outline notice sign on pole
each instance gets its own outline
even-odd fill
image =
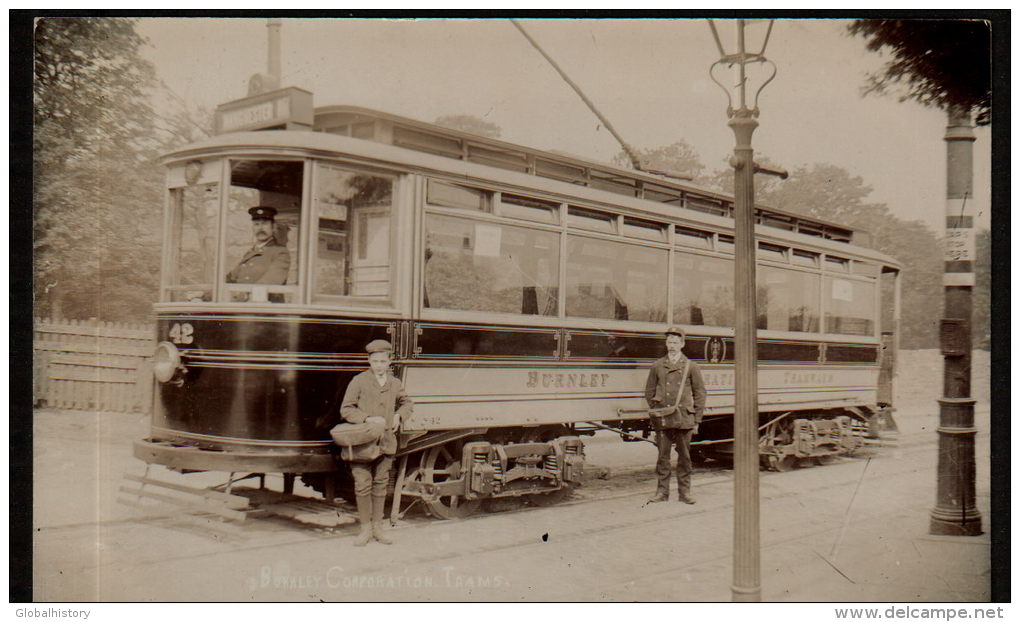
[[[945,252],[944,261],[974,261],[975,257],[975,240],[974,229],[970,228],[950,228],[946,230]]]

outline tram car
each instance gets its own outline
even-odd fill
[[[648,419],[643,393],[648,367],[664,350],[663,329],[677,323],[687,331],[685,354],[702,365],[709,399],[695,448],[724,454],[731,443],[734,405],[733,324],[733,198],[669,178],[504,142],[352,105],[313,108],[311,93],[291,87],[260,92],[257,85],[249,96],[218,108],[216,136],[166,154],[166,201],[160,301],[154,306],[158,344],[154,362],[155,387],[150,436],[134,443],[135,457],[173,470],[282,475],[288,492],[297,477],[332,499],[349,484],[350,473],[329,438],[347,382],[366,367],[365,344],[381,337],[394,345],[393,370],[414,400],[414,411],[400,429],[392,513],[417,498],[435,515],[446,518],[470,515],[485,498],[528,495],[536,504],[554,499],[580,479],[584,456],[582,437],[606,426],[631,439],[647,435]],[[899,266],[894,259],[868,248],[849,227],[761,207],[756,207],[759,403],[762,465],[783,470],[797,459],[851,453],[890,398]],[[252,246],[252,206],[272,207],[273,237],[290,258],[278,283],[247,283],[232,273]]]

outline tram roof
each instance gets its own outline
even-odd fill
[[[186,145],[165,154],[164,161],[225,149],[319,151],[323,156],[349,152],[349,133],[361,133],[366,136],[354,138],[360,147],[368,143],[392,146],[381,150],[360,148],[352,154],[384,166],[399,163],[413,166],[422,162],[422,158],[398,158],[393,154],[410,150],[432,155],[427,160],[437,162],[436,157],[464,162],[461,166],[427,166],[466,174],[479,179],[476,167],[480,165],[502,169],[646,200],[727,219],[733,219],[733,197],[689,182],[681,183],[665,176],[623,168],[574,156],[536,149],[357,106],[338,105],[316,108],[314,131],[265,130],[225,133],[203,141]],[[758,224],[846,244],[862,248],[853,236],[866,231],[815,218],[811,218],[756,204],[756,220]],[[872,249],[872,253],[891,267],[900,267],[896,260]]]

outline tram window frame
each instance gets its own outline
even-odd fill
[[[428,177],[426,185],[426,203],[430,205],[484,213],[492,213],[494,201],[494,192],[482,189]],[[465,201],[459,203],[456,196],[440,196],[440,189],[448,189],[461,196],[476,195],[479,199],[477,203]]]
[[[850,271],[850,260],[847,258],[826,254],[823,263],[824,271],[828,272],[849,273]]]
[[[314,304],[323,304],[333,306],[379,306],[392,307],[396,301],[397,277],[396,269],[401,258],[397,235],[398,229],[407,225],[400,216],[400,203],[402,199],[400,174],[362,167],[339,161],[320,159],[312,159],[311,164],[313,171],[309,194],[309,268],[308,287],[310,301]],[[355,283],[351,274],[355,263],[354,254],[367,249],[363,248],[356,250],[354,246],[360,242],[368,243],[368,220],[357,226],[361,233],[355,234],[354,219],[360,215],[370,218],[372,213],[356,214],[351,205],[346,205],[345,219],[346,225],[343,251],[345,264],[343,268],[344,293],[320,292],[322,261],[322,228],[323,210],[319,195],[325,175],[331,169],[345,174],[371,176],[389,181],[389,200],[385,210],[387,233],[386,240],[385,293],[359,295],[352,293]],[[367,254],[359,259],[370,259]],[[376,279],[365,282],[370,283],[380,281]],[[368,271],[374,266],[367,266]]]
[[[608,212],[570,204],[567,209],[567,226],[572,229],[577,229],[602,233],[618,234],[618,215]]]
[[[569,231],[566,236],[563,261],[564,273],[562,288],[564,292],[564,317],[574,320],[624,322],[633,324],[644,323],[665,323],[669,315],[668,287],[661,286],[668,283],[669,248],[664,245],[657,245],[619,237],[613,238],[591,235],[578,231]],[[661,292],[661,297],[651,301],[647,308],[631,310],[633,299],[629,294],[631,287],[642,285],[629,276],[618,280],[613,270],[605,270],[608,266],[599,266],[592,262],[570,262],[576,251],[574,246],[575,242],[613,245],[638,252],[661,253],[660,259],[646,264],[650,266],[661,267],[661,274],[651,275],[653,283],[659,283],[657,290]],[[584,315],[576,311],[577,300],[572,302],[572,296],[600,297],[594,293],[597,286],[602,286],[602,297],[608,299],[606,293],[611,291],[613,296],[613,307],[612,318],[605,315]],[[579,268],[603,273],[603,281],[591,280],[587,283],[577,280],[577,275],[585,273],[575,271]],[[632,317],[639,311],[647,312],[652,316],[638,319]],[[650,274],[646,269],[627,274]],[[622,262],[618,261],[611,265],[619,267]],[[599,257],[609,257],[600,253]],[[627,317],[619,317],[624,312]]]
[[[843,273],[822,273],[823,327],[825,333],[831,335],[869,337],[876,337],[879,324],[880,303],[877,299],[878,290],[878,279],[849,276]],[[870,313],[865,316],[835,315],[835,300],[841,300],[848,308],[857,309],[863,305],[868,305]],[[837,299],[835,290],[837,281],[840,288],[850,287],[849,299],[843,294]],[[837,327],[845,323],[851,326],[855,324],[865,327],[858,329],[841,329]],[[867,288],[862,295],[858,295],[859,288]]]
[[[814,270],[792,269],[788,267],[768,264],[762,264],[757,271],[756,300],[756,325],[758,329],[785,332],[819,334],[822,329],[822,307],[821,303],[822,281],[821,274]],[[780,294],[775,297],[777,305],[770,309],[768,291],[773,284]],[[795,308],[791,305],[791,294],[804,294],[799,302],[807,303]],[[769,326],[774,322],[778,322],[781,327]],[[799,316],[794,312],[801,309]]]
[[[813,268],[817,270],[819,267],[820,254],[799,249],[792,249],[790,260],[791,265],[799,267]]]
[[[676,225],[674,228],[674,243],[679,246],[690,248],[709,250],[714,250],[714,243],[715,233],[686,226]]]
[[[497,215],[502,217],[548,224],[559,224],[561,204],[557,202],[504,192],[499,194],[499,199],[497,203]]]
[[[258,157],[229,156],[224,159],[225,169],[223,176],[227,185],[221,203],[219,245],[219,271],[217,275],[218,293],[216,299],[223,303],[275,303],[298,304],[302,302],[302,289],[305,279],[301,271],[305,235],[303,225],[305,197],[309,172],[306,159],[282,156]],[[238,268],[253,242],[250,233],[252,220],[247,210],[256,205],[266,205],[278,209],[272,232],[279,242],[280,237],[286,238],[283,245],[289,254],[289,265],[285,284],[246,283],[227,282],[229,274]],[[260,185],[266,173],[257,175],[255,185],[248,184],[240,174],[244,172],[241,163],[254,163],[260,168],[275,163],[282,167],[290,167],[297,176],[297,183],[290,183],[289,187]],[[239,193],[250,190],[259,195],[245,200],[236,198]],[[236,233],[244,242],[234,243]]]
[[[674,248],[673,252],[673,267],[670,283],[672,322],[694,326],[732,327],[735,317],[733,294],[734,261],[732,257],[713,253],[691,252],[686,248]],[[717,306],[710,306],[710,302]]]
[[[788,256],[789,248],[765,242],[758,241],[756,257],[759,261],[764,260],[779,263],[789,263]]]
[[[878,278],[881,273],[881,265],[872,262],[857,260],[853,260],[852,265],[852,273],[858,275],[874,278]]]
[[[621,232],[625,237],[660,242],[666,241],[668,233],[668,224],[630,216],[623,216],[621,227]]]
[[[492,218],[480,218],[471,213],[453,213],[437,210],[424,213],[422,233],[424,237],[422,251],[424,258],[420,263],[422,289],[419,301],[424,314],[457,315],[482,314],[533,320],[546,320],[562,317],[560,297],[561,277],[562,232],[559,228],[539,227],[523,222]],[[532,285],[520,285],[520,311],[496,308],[485,308],[488,299],[498,304],[498,295],[484,300],[479,290],[461,291],[454,289],[439,290],[439,285],[430,286],[429,262],[443,249],[453,265],[471,258],[468,278],[497,266],[499,261],[513,261],[516,270],[506,273],[524,275]],[[516,253],[506,252],[503,241],[513,236],[540,236],[529,239],[533,246],[536,241],[545,242],[545,253],[524,252]],[[442,231],[454,231],[458,226],[471,229],[463,238],[463,245],[432,246],[430,235]],[[531,277],[532,272],[524,269],[519,261],[535,261],[533,269],[545,274],[546,280]],[[456,306],[435,302],[443,297],[453,296],[469,302]],[[481,278],[476,282],[486,285],[494,283],[498,280],[498,273],[491,278]],[[480,236],[484,232],[485,250],[480,250]],[[428,299],[431,288],[432,300]],[[438,227],[434,232],[433,223]],[[544,271],[541,262],[545,262]]]
[[[167,194],[168,208],[165,218],[160,300],[164,302],[207,302],[215,300],[218,281],[220,215],[222,199],[222,160],[205,161],[192,184],[185,181],[185,164],[169,169],[167,177],[168,183]],[[207,240],[211,255],[204,264],[207,277],[200,282],[180,283],[181,265],[184,252],[181,245],[185,236],[184,223],[185,195],[189,192],[202,191],[206,194],[207,223],[194,227],[194,233],[201,239]],[[210,203],[213,209],[207,209]],[[175,169],[180,169],[180,176]]]

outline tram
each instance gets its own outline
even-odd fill
[[[486,498],[527,495],[538,504],[555,498],[579,480],[585,458],[582,437],[606,426],[631,440],[648,432],[643,390],[648,366],[664,352],[663,329],[677,323],[688,333],[684,352],[702,365],[709,397],[695,448],[724,453],[731,439],[734,404],[733,334],[733,203],[729,196],[668,178],[523,146],[355,106],[312,107],[311,93],[295,88],[255,90],[249,97],[219,107],[216,136],[166,154],[166,201],[160,301],[154,305],[158,340],[151,434],[133,445],[136,458],[182,472],[281,473],[289,492],[297,476],[330,499],[343,492],[351,475],[329,439],[347,381],[366,367],[364,344],[381,337],[394,343],[393,369],[414,401],[414,413],[401,426],[392,513],[416,498],[440,518],[467,516]],[[898,262],[860,243],[859,231],[761,206],[756,208],[758,248],[758,376],[762,464],[781,471],[800,458],[848,453],[860,446],[865,430],[891,402],[891,363],[898,309]],[[291,256],[285,281],[279,284],[234,283],[227,275],[251,245],[250,206],[275,208],[275,237]]]

